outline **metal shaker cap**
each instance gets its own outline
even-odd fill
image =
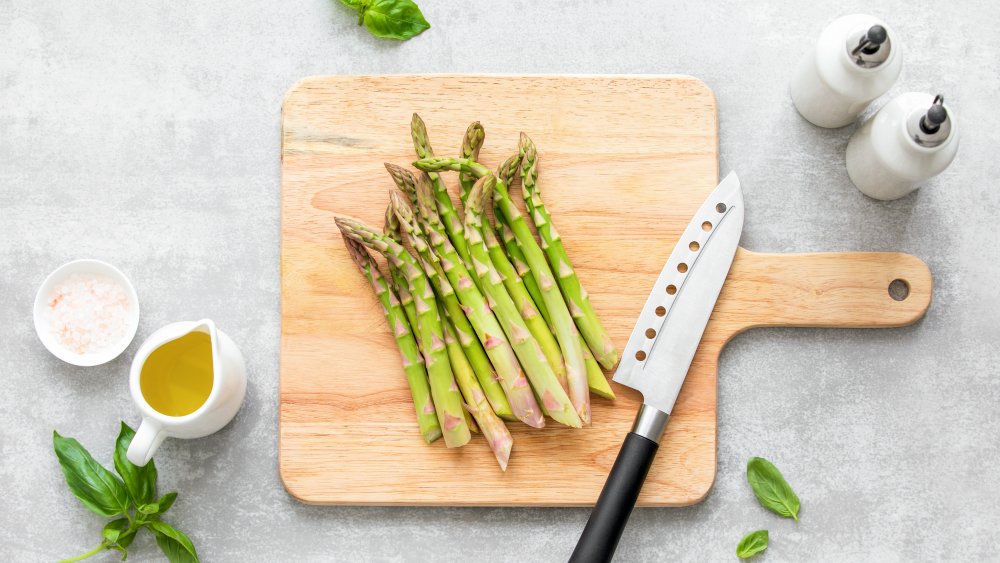
[[[889,59],[892,47],[892,42],[885,27],[876,24],[869,27],[859,29],[849,35],[846,44],[848,54],[853,62],[861,68],[876,68]]]
[[[942,94],[938,94],[934,99],[930,107],[926,109],[916,109],[907,119],[907,133],[914,142],[923,147],[934,147],[940,145],[949,138],[951,131],[951,120],[947,110],[943,105],[944,99]]]

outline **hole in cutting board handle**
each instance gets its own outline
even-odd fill
[[[888,285],[888,292],[891,298],[896,301],[904,301],[909,296],[910,290],[910,285],[906,280],[900,279],[895,279]]]

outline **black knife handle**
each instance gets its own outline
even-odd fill
[[[658,448],[657,442],[632,432],[626,436],[620,451],[588,522],[569,561],[573,563],[605,563],[611,561],[622,533],[627,523]]]

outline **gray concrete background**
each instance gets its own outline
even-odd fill
[[[557,561],[566,559],[589,513],[581,509],[439,509],[316,507],[297,504],[284,492],[277,471],[277,378],[279,323],[279,111],[283,94],[300,77],[316,74],[443,72],[688,73],[703,79],[719,97],[721,153],[728,167],[740,171],[749,208],[743,246],[762,251],[901,250],[925,259],[935,274],[934,303],[922,323],[900,330],[757,330],[738,337],[725,352],[720,366],[718,478],[710,497],[694,508],[637,510],[620,546],[618,561],[730,561],[743,534],[766,527],[773,538],[763,561],[995,561],[1000,510],[998,383],[998,210],[1000,4],[987,0],[934,4],[927,2],[503,2],[420,1],[433,29],[406,44],[374,40],[338,2],[260,0],[153,3],[0,0],[0,497],[0,560],[41,561],[74,555],[97,545],[102,524],[69,494],[51,450],[51,430],[76,437],[107,463],[119,420],[138,421],[125,386],[130,356],[144,337],[166,322],[211,316],[242,345],[252,380],[247,401],[234,423],[213,437],[193,441],[167,440],[157,457],[162,489],[181,492],[168,520],[191,536],[205,561]],[[894,26],[906,49],[903,72],[892,92],[942,90],[959,115],[963,146],[952,168],[913,195],[889,204],[868,200],[850,184],[842,157],[852,129],[817,130],[797,116],[785,91],[791,66],[829,19],[858,10],[882,15]],[[72,368],[46,353],[32,331],[30,309],[35,289],[53,268],[79,256],[110,260],[130,275],[138,289],[144,313],[137,339],[121,358],[101,368]],[[755,454],[775,460],[803,499],[802,520],[796,525],[759,508],[744,478],[744,461]],[[140,537],[129,560],[160,560],[154,541]]]

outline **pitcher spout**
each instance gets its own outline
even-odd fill
[[[194,325],[189,332],[204,332],[210,335],[213,342],[216,340],[216,334],[217,330],[214,321],[206,318],[194,322]]]

